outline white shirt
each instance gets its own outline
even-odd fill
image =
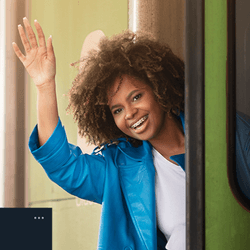
[[[185,172],[181,167],[174,164],[163,157],[157,150],[153,149],[154,163],[155,168],[156,172],[155,179],[156,210],[157,223],[159,228],[165,236],[168,242],[165,248],[169,250],[186,250],[186,176]]]

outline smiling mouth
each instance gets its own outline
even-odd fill
[[[143,117],[138,121],[131,126],[131,128],[135,129],[141,125],[143,124],[143,122],[147,120],[148,116],[149,115],[147,115]]]

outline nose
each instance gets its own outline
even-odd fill
[[[126,120],[131,119],[132,119],[137,112],[137,109],[133,107],[132,108],[130,107],[126,109],[126,113],[125,118]]]

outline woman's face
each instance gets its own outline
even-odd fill
[[[122,75],[122,81],[120,84],[121,79],[120,77],[116,78],[113,85],[108,92],[108,104],[117,126],[122,132],[131,137],[141,140],[148,140],[155,139],[159,136],[162,129],[164,125],[166,114],[160,105],[157,101],[152,91],[151,87],[146,84],[142,81],[131,76],[127,75]]]

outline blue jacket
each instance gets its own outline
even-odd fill
[[[102,204],[102,208],[98,247],[99,250],[127,250],[131,249],[144,250],[157,250],[157,230],[155,200],[155,172],[152,154],[152,147],[150,143],[144,140],[141,146],[136,148],[123,138],[119,138],[119,144],[106,145],[102,150],[94,151],[91,155],[83,154],[80,148],[68,143],[64,129],[59,118],[57,127],[47,142],[39,148],[38,141],[37,127],[35,127],[30,137],[29,143],[29,147],[34,157],[43,167],[49,178],[60,186],[69,193],[78,197]],[[184,165],[184,154],[173,156],[170,158],[175,161],[185,170]],[[180,117],[185,132],[184,119],[184,114],[181,112]]]

